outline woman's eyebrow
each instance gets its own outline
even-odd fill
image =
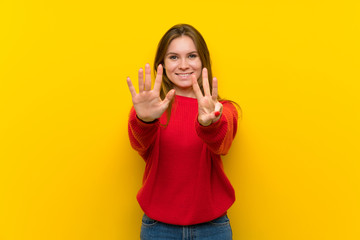
[[[170,52],[165,55],[166,56],[172,54],[177,55],[179,54],[175,52]],[[198,53],[196,52],[198,51],[194,51],[187,53],[188,54]]]

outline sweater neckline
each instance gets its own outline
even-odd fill
[[[179,101],[193,102],[197,102],[197,99],[195,98],[188,97],[179,95],[175,95],[176,100]]]

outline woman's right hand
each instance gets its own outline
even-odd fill
[[[150,65],[146,63],[145,68],[145,83],[143,77],[143,70],[144,69],[140,68],[138,73],[139,93],[137,93],[129,77],[127,77],[127,82],[130,92],[132,96],[132,100],[134,108],[139,119],[145,122],[151,122],[159,118],[164,112],[168,107],[175,94],[175,90],[174,89],[168,92],[164,100],[161,100],[160,95],[160,91],[162,80],[163,68],[160,63],[157,69],[157,73],[153,89],[151,89],[151,74]]]

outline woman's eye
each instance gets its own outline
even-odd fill
[[[176,60],[177,58],[177,56],[170,56],[169,58],[172,60]]]
[[[190,53],[189,58],[196,58],[198,56],[195,54],[191,54]]]

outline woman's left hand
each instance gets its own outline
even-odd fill
[[[212,87],[212,94],[210,91],[207,68],[203,68],[202,73],[202,77],[204,93],[204,97],[203,95],[197,81],[196,77],[193,73],[192,76],[193,89],[195,94],[198,101],[198,120],[200,125],[207,126],[220,119],[222,113],[223,107],[221,103],[217,100],[218,94],[218,87],[217,80],[214,76]]]

